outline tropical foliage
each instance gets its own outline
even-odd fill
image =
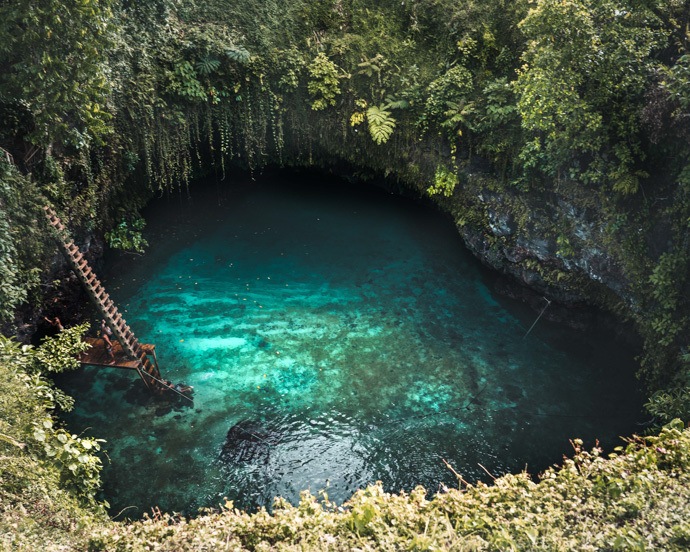
[[[74,0],[0,1],[0,322],[6,330],[52,289],[50,238],[41,222],[40,206],[50,200],[65,216],[77,239],[99,234],[112,246],[141,251],[145,246],[138,211],[153,194],[185,189],[197,177],[212,173],[222,179],[238,168],[254,172],[270,164],[354,168],[359,176],[384,175],[438,202],[464,230],[486,238],[491,256],[514,246],[536,223],[532,215],[548,202],[566,213],[597,219],[594,232],[575,221],[540,221],[543,236],[555,235],[557,255],[547,261],[530,255],[515,260],[515,273],[529,273],[547,289],[566,290],[629,318],[644,342],[640,373],[653,395],[647,407],[660,422],[686,415],[689,382],[690,166],[690,2],[686,0],[415,0],[403,2],[388,0],[238,0],[231,6],[220,0]],[[414,547],[586,549],[605,545],[612,549],[681,548],[689,542],[687,523],[674,515],[688,500],[679,484],[686,478],[687,435],[675,427],[648,441],[638,440],[611,462],[578,449],[576,458],[535,486],[525,475],[502,479],[489,489],[470,488],[427,502],[419,492],[397,498],[385,496],[377,486],[359,494],[344,513],[306,499],[302,505],[252,517],[229,510],[205,522],[173,523],[167,518],[124,528],[108,525],[91,546],[124,547],[156,537],[184,549],[192,531],[211,528],[233,545],[251,547],[396,547],[404,539]],[[69,434],[45,418],[39,408],[70,405],[34,367],[60,369],[64,346],[47,345],[30,352],[4,342],[7,382],[27,404],[27,417],[10,404],[0,443],[5,451],[20,453],[3,471],[5,526],[11,534],[26,500],[39,527],[44,527],[59,501],[90,501],[98,482],[97,442]],[[583,258],[591,251],[606,251],[607,263],[618,268],[619,281],[605,285]],[[514,223],[513,235],[489,235],[491,197]],[[70,498],[41,500],[40,484],[53,491],[62,483]],[[653,504],[641,503],[643,493],[654,494]],[[536,532],[519,520],[533,520]],[[656,494],[666,484],[671,494]]]
[[[7,159],[0,158],[0,326],[12,320],[16,311],[38,287],[40,280],[40,268],[43,259],[46,240],[36,216],[40,208],[36,199],[36,184],[29,179],[21,175]]]
[[[112,116],[107,106],[109,85],[104,56],[111,45],[112,13],[110,0],[79,0],[67,3],[54,0],[20,0],[0,3],[0,35],[3,39],[0,48],[0,102],[13,106],[20,111],[26,110],[31,116],[31,128],[23,129],[32,144],[43,147],[68,146],[78,149],[103,138],[110,130],[109,123]]]
[[[139,253],[143,253],[148,244],[147,240],[143,237],[142,232],[145,226],[145,221],[142,217],[137,217],[132,221],[122,220],[115,228],[105,234],[105,238],[109,246],[115,249],[119,249]]]
[[[394,130],[396,123],[390,112],[385,107],[371,106],[366,110],[366,116],[368,123],[370,135],[375,143],[380,145],[388,141]]]
[[[430,499],[422,488],[398,495],[387,494],[378,484],[358,491],[344,507],[330,503],[325,491],[319,499],[305,492],[298,507],[277,499],[272,515],[263,510],[252,515],[237,510],[228,502],[219,511],[189,522],[169,514],[124,526],[105,527],[90,541],[94,550],[119,550],[142,549],[153,545],[168,550],[198,550],[201,542],[206,549],[230,550],[474,550],[685,550],[690,544],[690,525],[685,514],[690,500],[690,431],[677,421],[663,429],[658,436],[632,439],[609,458],[604,458],[599,449],[584,450],[580,441],[573,441],[575,456],[564,460],[563,466],[547,470],[536,484],[527,473],[499,478],[491,485],[468,485],[458,476],[459,489],[447,490]]]
[[[0,336],[0,412],[0,548],[14,550],[85,549],[91,527],[106,520],[105,510],[94,498],[100,486],[101,459],[97,454],[102,441],[91,437],[73,435],[56,420],[56,410],[71,410],[74,401],[54,386],[43,374],[46,370],[57,371],[73,367],[75,355],[82,347],[76,346],[86,326],[72,328],[34,348]]]

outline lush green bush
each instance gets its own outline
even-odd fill
[[[123,220],[112,230],[105,234],[106,240],[111,248],[139,253],[143,253],[148,244],[147,240],[143,237],[142,232],[146,224],[143,218],[137,217],[130,222]]]
[[[0,548],[7,550],[47,550],[84,549],[91,527],[107,519],[103,507],[96,502],[95,495],[100,486],[101,460],[96,454],[100,447],[100,440],[71,434],[59,425],[54,417],[56,409],[71,409],[73,401],[53,385],[43,374],[73,368],[75,363],[74,354],[83,349],[80,339],[85,327],[79,326],[64,331],[57,338],[46,341],[37,349],[0,336],[0,493]]]
[[[330,503],[324,492],[319,499],[305,492],[298,507],[277,499],[272,515],[263,510],[251,515],[236,510],[229,502],[220,511],[191,520],[183,520],[172,514],[164,514],[138,522],[102,527],[92,538],[91,545],[94,550],[313,550],[546,550],[551,551],[592,550],[686,550],[690,543],[690,522],[686,516],[690,503],[690,431],[677,421],[664,428],[658,436],[632,439],[609,458],[602,457],[600,450],[584,451],[579,440],[573,441],[575,455],[558,468],[548,469],[536,483],[526,473],[501,477],[491,485],[466,485],[459,476],[460,489],[450,489],[430,499],[422,488],[398,495],[386,494],[378,484],[359,491],[342,507]]]
[[[2,42],[0,49],[0,103],[9,100],[23,105],[31,115],[34,124],[29,128],[23,129],[30,143],[43,147],[63,147],[80,149],[104,137],[110,130],[109,123],[112,116],[106,105],[109,83],[103,57],[111,45],[112,21],[111,1],[107,0],[78,0],[67,3],[55,0],[17,0],[0,5],[0,35]]]
[[[40,221],[40,205],[36,186],[30,179],[23,176],[4,157],[0,157],[0,326],[12,321],[16,310],[30,298],[31,294],[37,290],[39,284],[41,271],[39,267],[44,264],[45,246],[45,233]]]

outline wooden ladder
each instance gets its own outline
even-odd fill
[[[134,334],[99,280],[78,248],[67,234],[66,229],[52,208],[45,206],[44,210],[50,226],[55,230],[60,248],[69,265],[81,282],[95,306],[126,354],[137,362],[137,371],[148,388],[157,392],[166,387],[162,380],[157,364],[151,362]]]

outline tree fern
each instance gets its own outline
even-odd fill
[[[371,137],[379,145],[387,142],[391,135],[396,125],[396,122],[389,111],[384,107],[376,106],[372,106],[368,108],[366,113]]]

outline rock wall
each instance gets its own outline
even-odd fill
[[[573,304],[593,301],[592,293],[595,288],[601,291],[608,290],[629,308],[634,304],[629,281],[616,251],[609,247],[611,236],[610,222],[606,214],[596,209],[576,204],[573,198],[564,197],[555,193],[506,191],[496,192],[481,184],[487,180],[481,177],[475,185],[470,185],[461,191],[462,203],[482,214],[484,225],[462,224],[463,218],[457,226],[469,249],[487,265],[516,279],[523,284],[564,304]]]

